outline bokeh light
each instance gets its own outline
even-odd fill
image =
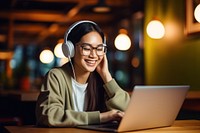
[[[54,55],[52,51],[47,49],[46,49],[41,52],[39,57],[41,62],[46,64],[51,63],[54,59]]]
[[[65,58],[65,57],[62,50],[62,43],[58,43],[55,47],[54,49],[54,53],[56,57],[61,58]]]
[[[195,8],[194,15],[195,19],[200,23],[200,4]]]
[[[124,51],[129,49],[131,45],[131,41],[129,37],[128,36],[128,35],[122,33],[118,35],[115,39],[114,44],[115,42],[115,47],[119,50],[120,50]]]
[[[154,39],[161,39],[165,34],[165,29],[163,25],[160,21],[156,20],[154,20],[148,23],[146,31],[147,31],[148,36]]]
[[[138,68],[140,64],[140,61],[138,57],[133,57],[131,61],[131,63],[134,68]]]

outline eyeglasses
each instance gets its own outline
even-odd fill
[[[93,50],[95,50],[97,55],[100,56],[104,55],[107,51],[107,48],[105,44],[100,44],[96,47],[92,47],[91,44],[83,43],[80,45],[79,45],[82,49],[81,53],[82,52],[81,54],[85,56],[86,56],[90,55]]]

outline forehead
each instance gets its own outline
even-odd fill
[[[102,44],[103,41],[99,33],[95,31],[91,31],[93,32],[90,32],[83,36],[80,41],[83,43],[94,44]]]

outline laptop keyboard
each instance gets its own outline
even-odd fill
[[[111,122],[113,123],[108,123],[96,125],[97,128],[104,128],[117,129],[119,125],[119,123],[115,122]]]

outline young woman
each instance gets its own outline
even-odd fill
[[[70,62],[63,65],[63,66],[51,69],[45,76],[44,81],[42,85],[40,94],[37,101],[36,110],[37,125],[41,126],[58,127],[70,127],[80,125],[97,124],[112,121],[121,120],[130,98],[128,93],[120,88],[116,81],[112,77],[108,69],[108,63],[106,55],[107,48],[105,42],[105,38],[103,33],[96,23],[89,21],[79,21],[72,25],[66,32],[64,41],[63,46],[63,51],[66,56],[70,58]]]

